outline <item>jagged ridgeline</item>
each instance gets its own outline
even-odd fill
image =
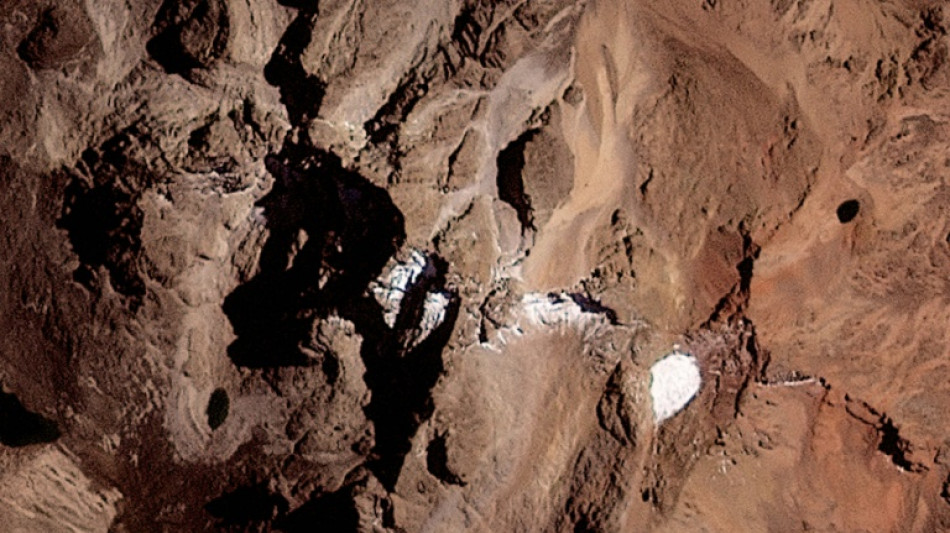
[[[938,0],[774,0],[770,2],[594,0],[360,2],[353,0],[151,0],[143,2],[0,1],[0,284],[0,531],[377,531],[950,531],[950,400],[948,275],[950,254],[948,9]]]

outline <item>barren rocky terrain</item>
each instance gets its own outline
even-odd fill
[[[0,11],[0,530],[14,532],[271,531],[950,532],[950,11],[941,0],[309,0],[3,0]],[[702,378],[698,393],[690,376],[666,387],[652,365],[671,352]]]

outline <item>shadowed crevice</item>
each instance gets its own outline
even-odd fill
[[[289,533],[307,533],[315,531],[330,533],[347,533],[358,531],[359,521],[359,514],[356,508],[351,488],[345,487],[335,492],[317,495],[285,517],[277,521],[276,525],[280,530]]]
[[[220,496],[205,505],[205,510],[219,521],[218,526],[228,526],[245,525],[253,523],[265,523],[286,512],[288,508],[288,502],[284,497],[270,492],[262,485],[252,485],[238,488]]]
[[[14,394],[0,392],[0,443],[12,447],[20,447],[35,444],[49,443],[57,440],[61,434],[55,422],[28,410]]]
[[[437,434],[429,443],[426,450],[426,456],[427,470],[435,477],[448,484],[463,486],[467,484],[464,480],[451,470],[449,466],[448,452],[446,438],[445,434]]]
[[[497,158],[497,184],[499,199],[509,204],[516,210],[519,221],[522,227],[522,233],[535,229],[533,211],[530,196],[526,193],[523,178],[523,172],[525,164],[525,158],[524,154],[526,145],[534,138],[536,131],[529,130],[513,141],[500,152]]]
[[[922,466],[909,460],[907,457],[910,451],[910,445],[908,441],[900,436],[898,429],[889,417],[882,416],[878,428],[879,439],[878,450],[888,456],[893,464],[904,470],[912,472],[919,472],[924,469]]]
[[[281,102],[285,105],[291,124],[298,125],[316,116],[321,104],[325,90],[325,82],[306,72],[300,60],[301,56],[311,41],[315,17],[314,13],[301,11],[285,32],[264,70],[264,75],[267,82],[280,90]]]
[[[436,269],[435,276],[421,279],[408,288],[393,329],[383,321],[383,309],[374,298],[367,296],[340,310],[341,315],[354,323],[363,340],[361,355],[366,368],[364,381],[372,392],[371,401],[364,411],[375,427],[375,443],[367,466],[387,490],[393,491],[406,456],[411,448],[411,441],[420,425],[431,417],[434,408],[431,391],[444,371],[442,354],[449,341],[460,311],[460,299],[454,292],[446,289],[445,273],[448,265],[438,257],[429,257]],[[438,291],[449,297],[443,321],[422,340],[417,337],[417,328],[424,313],[425,295]]]
[[[142,144],[151,142],[148,133],[134,126],[110,139],[97,149],[87,149],[73,169],[64,171],[68,182],[65,190],[61,217],[56,226],[67,231],[70,243],[81,263],[74,272],[74,279],[91,291],[98,292],[103,289],[98,267],[104,267],[109,273],[108,283],[115,291],[125,297],[133,311],[140,306],[146,294],[145,276],[142,264],[143,252],[141,234],[145,215],[139,204],[143,193],[161,180],[135,154]]]
[[[159,10],[153,28],[154,36],[147,42],[146,51],[170,74],[183,74],[193,69],[209,67],[225,55],[230,31],[227,1],[218,0],[166,0]]]
[[[309,345],[313,321],[326,316],[332,309],[344,309],[360,298],[369,282],[375,277],[405,239],[403,217],[386,192],[355,173],[344,169],[336,156],[322,151],[288,147],[281,153],[267,158],[267,167],[276,180],[271,192],[259,201],[270,235],[263,248],[256,276],[233,291],[224,301],[224,310],[231,322],[238,339],[229,347],[229,355],[237,366],[257,368],[310,364],[301,347]]]

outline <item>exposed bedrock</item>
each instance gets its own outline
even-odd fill
[[[242,0],[13,2],[0,8],[0,326],[0,518],[17,531],[800,531],[950,531],[950,297],[948,15],[941,3],[921,0],[775,2],[429,0],[416,2]]]

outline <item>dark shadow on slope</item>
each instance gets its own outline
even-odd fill
[[[229,36],[230,28],[227,2],[220,0],[166,0],[160,8],[153,26],[154,37],[149,40],[146,46],[147,51],[169,74],[182,74],[196,68],[207,68],[225,55]]]
[[[146,293],[141,263],[142,249],[141,236],[144,214],[138,204],[143,192],[160,180],[134,153],[140,143],[150,143],[147,132],[141,131],[134,126],[105,142],[100,148],[86,150],[74,168],[66,171],[68,182],[65,192],[61,217],[56,226],[67,231],[70,243],[80,262],[73,278],[94,293],[102,289],[98,268],[103,267],[109,272],[109,283],[115,291],[126,297],[133,311],[139,307]]]
[[[267,82],[280,90],[281,100],[287,109],[291,124],[296,125],[316,116],[322,100],[326,85],[316,77],[307,73],[300,61],[300,57],[310,43],[316,14],[306,11],[301,11],[288,28],[282,37],[264,70],[264,75]]]
[[[468,484],[462,478],[452,471],[449,465],[448,451],[445,434],[438,434],[428,443],[426,451],[426,463],[428,472],[445,483],[455,485],[464,486]]]
[[[337,156],[319,151],[288,147],[280,155],[268,157],[266,166],[276,179],[273,190],[258,203],[263,209],[270,235],[262,250],[258,275],[237,288],[227,297],[223,306],[238,338],[229,348],[229,354],[236,365],[257,368],[310,364],[299,346],[308,344],[313,320],[326,315],[330,310],[345,308],[361,296],[369,282],[377,275],[405,238],[403,218],[385,190],[375,186],[357,174],[343,169]]]
[[[265,523],[277,516],[286,512],[288,508],[288,501],[281,496],[271,493],[262,484],[242,487],[220,496],[205,505],[205,510],[214,517],[219,519],[218,527],[231,526],[241,526],[253,523]]]
[[[600,302],[583,294],[575,293],[569,293],[568,295],[574,303],[586,313],[601,314],[605,316],[612,325],[618,325],[617,313],[612,309],[604,305]]]
[[[924,469],[921,465],[911,461],[907,458],[910,452],[910,445],[906,439],[902,438],[897,427],[889,417],[882,416],[878,427],[878,431],[880,440],[878,450],[888,456],[893,464],[904,470],[911,472],[919,472]]]
[[[461,306],[457,294],[445,289],[447,264],[438,257],[429,257],[437,272],[434,276],[417,280],[405,293],[393,329],[384,320],[384,311],[375,298],[367,293],[336,309],[340,316],[352,322],[362,339],[361,357],[366,368],[363,379],[372,393],[370,403],[365,409],[366,416],[374,423],[375,443],[367,466],[387,490],[393,491],[406,455],[411,449],[411,440],[421,423],[428,419],[433,411],[431,391],[444,370],[442,354],[450,339]],[[425,298],[431,291],[446,295],[448,302],[442,322],[424,339],[418,339],[419,325],[424,313]]]
[[[0,443],[12,447],[20,447],[33,444],[50,443],[60,438],[60,431],[54,422],[40,415],[27,410],[14,394],[0,392]]]
[[[533,211],[530,197],[525,191],[523,179],[523,171],[525,164],[524,152],[527,144],[535,136],[535,131],[529,130],[510,143],[497,155],[497,184],[499,199],[509,204],[516,210],[519,221],[522,227],[522,233],[535,229]]]
[[[322,533],[349,533],[358,531],[359,521],[359,514],[355,506],[352,491],[347,486],[336,492],[324,494],[315,497],[276,523],[277,529],[289,533],[308,533],[318,531]]]
[[[364,379],[372,392],[372,399],[366,410],[367,417],[374,422],[376,441],[369,467],[384,486],[390,491],[394,489],[406,455],[411,450],[411,441],[419,426],[432,415],[434,406],[431,391],[444,371],[442,354],[449,341],[460,310],[459,299],[452,295],[444,320],[430,335],[408,351],[403,353],[398,335],[379,345],[364,342],[363,358],[367,369]]]

